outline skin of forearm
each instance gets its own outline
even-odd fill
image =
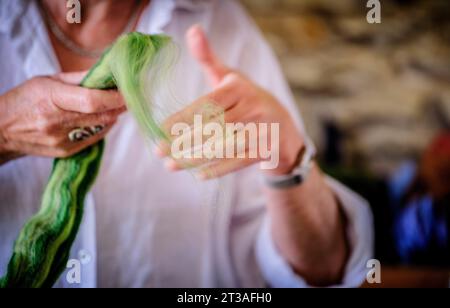
[[[18,157],[18,155],[14,153],[7,149],[6,144],[6,140],[3,136],[1,129],[0,130],[0,166]]]
[[[9,92],[1,96],[0,97],[0,166],[20,157],[24,156],[24,154],[17,151],[11,145],[11,140],[8,140],[8,136],[6,134],[6,127],[11,123],[8,119],[10,114],[15,112],[9,108],[16,99],[17,99],[18,93],[16,89],[14,89]]]
[[[349,252],[345,232],[345,218],[335,196],[326,184],[319,168],[314,166],[307,180],[299,186],[285,189],[278,189],[266,188],[265,193],[268,199],[268,209],[271,219],[271,231],[276,247],[296,272],[300,275],[309,283],[316,286],[323,286],[332,285],[340,282]]]
[[[8,111],[6,110],[7,108],[6,95],[2,95],[4,96],[0,96],[0,165],[2,165],[15,158],[17,156],[9,150],[7,148],[7,140],[4,133],[4,129],[2,126],[3,121],[1,117],[6,115]]]

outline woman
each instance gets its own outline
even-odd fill
[[[23,223],[35,211],[49,173],[52,157],[67,157],[106,136],[107,146],[101,173],[86,203],[86,215],[73,251],[74,259],[80,251],[90,262],[84,262],[81,286],[147,286],[192,287],[213,286],[232,287],[285,286],[292,287],[341,285],[358,286],[365,277],[365,266],[371,254],[372,244],[371,216],[364,201],[341,185],[323,175],[311,159],[304,159],[310,148],[291,95],[272,53],[253,24],[235,1],[172,0],[132,1],[81,1],[82,24],[67,24],[65,3],[54,0],[35,1],[2,1],[0,48],[2,74],[0,92],[0,157],[4,164],[0,168],[0,273],[4,272],[14,239]],[[128,27],[147,33],[165,32],[181,45],[180,68],[174,82],[177,92],[187,105],[181,114],[189,114],[189,102],[213,99],[229,106],[224,118],[235,122],[280,123],[280,158],[278,167],[269,171],[259,170],[255,160],[219,160],[212,167],[200,166],[204,178],[221,177],[219,188],[216,180],[197,182],[185,171],[170,173],[167,169],[178,171],[179,164],[169,160],[165,169],[162,159],[148,153],[132,118],[124,112],[124,102],[116,92],[79,89],[76,85],[82,74],[69,72],[83,71],[93,66],[101,51]],[[103,127],[102,131],[83,141],[73,137],[73,129],[91,126]],[[207,30],[208,40],[200,27],[192,25],[200,23]],[[58,286],[69,285],[63,276]],[[187,45],[182,41],[186,31]]]

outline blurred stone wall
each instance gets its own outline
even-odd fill
[[[382,1],[382,24],[369,24],[366,20],[367,9],[365,0],[241,0],[255,20],[278,55],[283,68],[298,102],[308,131],[322,152],[325,146],[325,126],[337,126],[342,136],[341,150],[343,166],[358,168],[366,168],[380,174],[392,171],[404,159],[417,158],[436,133],[450,125],[450,0],[399,1]]]

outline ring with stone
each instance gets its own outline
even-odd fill
[[[71,142],[78,142],[83,141],[103,131],[104,127],[103,125],[95,125],[97,126],[93,126],[81,128],[76,128],[69,132],[68,137]]]

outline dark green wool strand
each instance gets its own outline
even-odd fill
[[[51,287],[65,269],[68,257],[68,252],[76,236],[82,217],[84,200],[87,193],[94,181],[98,172],[105,142],[101,142],[67,159],[55,159],[51,175],[42,199],[41,208],[37,215],[30,219],[23,228],[15,244],[13,254],[8,266],[8,271],[2,283],[2,287]]]
[[[61,159],[55,159],[50,177],[42,198],[40,211],[25,224],[14,244],[13,253],[8,265],[6,276],[0,280],[0,288],[29,288],[52,287],[66,267],[72,245],[76,237],[83,215],[85,197],[94,183],[100,167],[104,146],[104,140],[69,158]],[[120,37],[116,42],[102,57],[83,80],[80,85],[87,88],[104,89],[119,88],[127,103],[128,108],[132,113],[137,121],[148,135],[161,138],[165,136],[153,118],[143,91],[146,73],[155,60],[155,55],[172,41],[169,37],[161,35],[151,36],[135,32]]]

